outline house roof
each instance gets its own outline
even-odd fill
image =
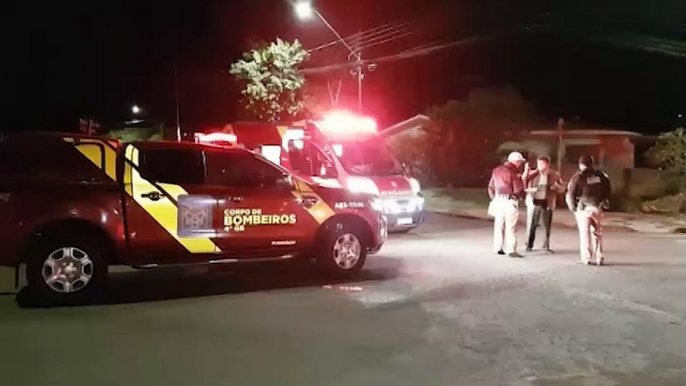
[[[395,124],[391,126],[379,131],[379,135],[385,137],[394,135],[402,132],[420,127],[429,122],[430,122],[430,118],[427,115],[419,114],[415,116]]]

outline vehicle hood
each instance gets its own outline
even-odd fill
[[[388,195],[409,195],[413,194],[412,187],[408,178],[400,175],[394,176],[382,176],[370,177],[375,184],[379,190],[381,196]]]

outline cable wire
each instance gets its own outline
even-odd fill
[[[349,36],[344,38],[347,44],[352,46],[371,41],[383,36],[389,36],[393,33],[397,33],[401,28],[405,29],[410,26],[408,23],[394,24],[386,23]],[[319,51],[342,43],[339,39],[323,44],[317,47],[307,50],[311,53]]]

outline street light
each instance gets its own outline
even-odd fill
[[[135,115],[137,115],[141,113],[142,112],[142,108],[141,107],[137,105],[133,105],[131,108],[132,113]]]
[[[298,1],[294,6],[295,12],[299,19],[304,20],[310,19],[314,12],[311,2],[307,1]]]
[[[329,29],[336,37],[350,52],[349,58],[354,57],[357,63],[355,75],[357,76],[358,84],[358,109],[361,114],[362,110],[362,79],[364,78],[362,66],[361,50],[352,48],[331,24],[324,18],[322,14],[313,7],[311,1],[305,0],[299,0],[294,3],[294,10],[298,18],[302,20],[306,20],[311,18],[314,13]]]

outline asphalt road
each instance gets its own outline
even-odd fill
[[[228,274],[113,273],[111,295],[103,305],[41,309],[19,308],[13,296],[0,296],[0,385],[298,385],[394,385],[686,385],[686,242],[674,237],[650,237],[629,233],[606,234],[607,267],[578,266],[574,231],[555,228],[553,235],[554,256],[535,252],[522,259],[510,259],[490,253],[491,227],[486,222],[430,216],[426,225],[417,233],[393,237],[378,256],[371,256],[360,280],[352,283],[327,283],[286,265]]]

